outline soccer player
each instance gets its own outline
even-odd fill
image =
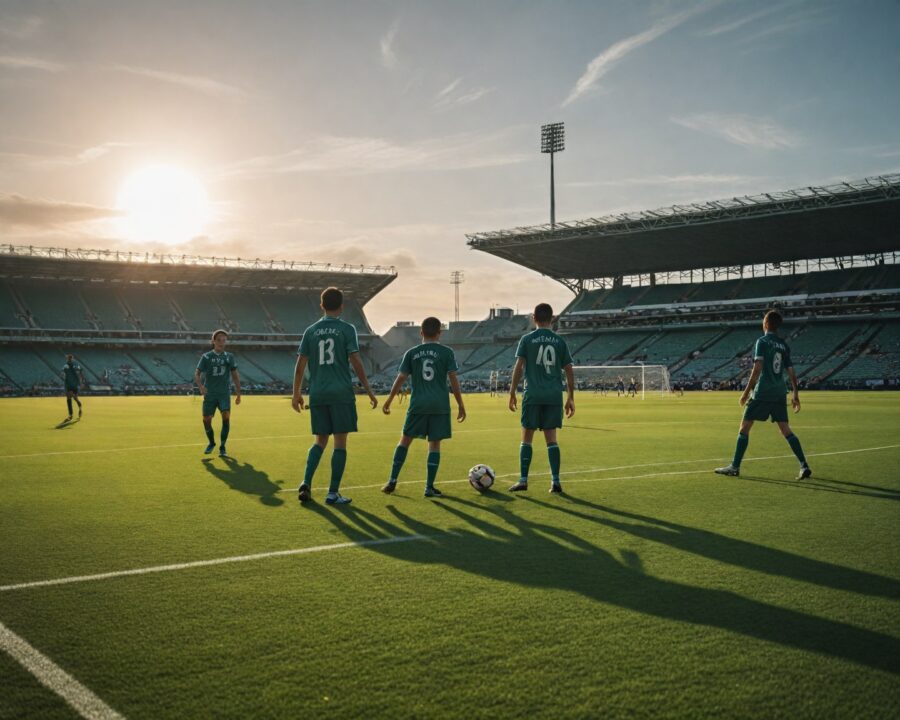
[[[81,418],[83,413],[82,403],[78,397],[79,385],[86,387],[87,385],[81,366],[74,359],[73,354],[67,354],[65,365],[61,368],[61,373],[64,379],[68,412],[65,422],[70,422],[73,418],[73,412],[72,401],[74,400],[79,409],[78,417]]]
[[[235,386],[235,405],[241,404],[241,385],[234,354],[224,351],[229,336],[225,330],[219,329],[212,334],[213,349],[202,355],[195,371],[194,379],[203,398],[202,409],[203,424],[208,441],[204,454],[211,454],[216,446],[211,422],[217,408],[220,413],[222,422],[219,451],[221,457],[227,456],[226,444],[230,429],[231,395],[229,377]]]
[[[789,427],[786,399],[785,372],[790,379],[792,387],[791,404],[795,413],[800,411],[798,380],[793,367],[788,346],[776,333],[783,323],[783,317],[777,310],[771,310],[765,314],[763,321],[764,335],[756,341],[754,352],[754,365],[746,387],[740,398],[740,405],[745,408],[732,463],[727,466],[715,469],[716,473],[729,476],[739,476],[741,461],[749,443],[749,434],[754,421],[771,419],[776,423],[800,463],[799,480],[811,477],[812,472],[806,460],[799,440]]]
[[[310,500],[312,480],[330,437],[334,435],[334,448],[331,459],[331,480],[325,504],[348,504],[352,499],[340,495],[339,490],[347,459],[346,447],[348,434],[357,431],[356,400],[350,376],[351,365],[375,410],[378,402],[370,386],[360,358],[357,331],[353,325],[340,319],[343,309],[343,293],[335,287],[329,287],[321,293],[321,308],[325,315],[304,331],[294,372],[292,407],[298,414],[305,406],[301,391],[305,370],[309,367],[309,405],[312,432],[316,439],[308,452],[304,480],[297,490],[301,504]]]
[[[635,378],[631,376],[629,383],[628,392],[631,397],[636,397],[637,388],[637,384]]]
[[[410,391],[408,387],[404,383],[401,387],[398,392],[398,406],[402,406],[409,395]]]
[[[517,408],[517,387],[524,371],[525,383],[521,414],[522,438],[520,449],[520,480],[509,489],[514,492],[525,491],[528,487],[528,475],[532,454],[532,440],[536,430],[542,430],[546,441],[552,480],[550,493],[561,493],[560,474],[560,451],[557,441],[557,429],[562,426],[563,410],[561,377],[565,371],[567,391],[565,406],[565,416],[571,418],[575,413],[574,394],[575,386],[571,355],[565,340],[550,329],[553,313],[550,304],[542,303],[536,306],[532,318],[536,329],[521,338],[516,351],[516,360],[510,386],[509,409],[514,412]]]
[[[440,461],[441,440],[451,438],[450,404],[447,389],[448,380],[458,407],[457,422],[462,422],[467,418],[456,373],[458,369],[453,349],[439,343],[441,332],[441,321],[434,317],[428,317],[422,323],[420,332],[423,342],[407,351],[404,356],[390,393],[383,406],[383,414],[389,414],[392,401],[409,377],[412,386],[410,402],[400,441],[394,452],[392,468],[389,481],[381,490],[389,494],[395,490],[399,474],[407,455],[408,449],[415,437],[427,438],[429,445],[426,467],[425,497],[441,497],[442,493],[434,485]]]

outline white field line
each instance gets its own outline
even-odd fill
[[[165,572],[232,563],[244,562],[279,557],[307,554],[339,549],[372,546],[404,542],[428,540],[429,536],[414,534],[369,540],[349,542],[259,553],[254,554],[140,568],[89,575],[67,577],[55,579],[29,582],[0,586],[0,592],[5,592],[32,588],[102,580],[126,576]]]
[[[58,695],[82,717],[91,720],[117,720],[124,717],[106,704],[96,695],[22,638],[0,623],[0,649],[9,655],[46,687]]]
[[[676,461],[670,461],[592,468],[560,472],[561,476],[575,475],[618,470],[626,470],[662,466],[672,466],[701,463],[727,462],[729,458],[718,457],[701,459]],[[900,448],[900,444],[816,453],[806,453],[806,457],[818,457],[876,451]],[[613,478],[606,477],[577,480],[577,482],[593,482],[610,480],[631,479],[670,475],[699,473],[703,470],[693,470],[681,472],[665,472]],[[793,453],[784,455],[744,458],[743,462],[759,461],[790,458],[794,458]],[[341,491],[358,490],[384,487],[384,483],[341,487]],[[455,480],[442,480],[440,485],[463,483],[467,483],[469,479],[459,479]],[[518,477],[520,473],[507,473],[494,476],[496,479]],[[282,488],[278,492],[296,493],[298,488]],[[549,471],[534,473],[529,476],[550,476]],[[327,492],[323,489],[313,492]]]

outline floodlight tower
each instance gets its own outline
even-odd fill
[[[551,226],[555,226],[555,190],[554,167],[554,153],[565,150],[565,130],[563,122],[541,125],[541,153],[550,154],[550,204]]]
[[[450,282],[454,287],[455,300],[454,309],[454,321],[459,322],[459,287],[464,281],[464,271],[452,271],[450,277]]]

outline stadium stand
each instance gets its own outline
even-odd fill
[[[397,277],[393,268],[252,261],[11,246],[0,246],[0,384],[3,394],[60,392],[62,384],[59,374],[66,352],[73,352],[94,392],[129,393],[183,392],[190,389],[199,356],[210,347],[210,331],[223,326],[232,333],[228,349],[236,355],[246,391],[284,392],[292,381],[297,348],[303,329],[320,317],[319,292],[327,286],[339,286],[345,291],[346,318],[355,322],[360,336],[361,358],[371,372],[394,360],[392,350],[379,338],[373,337],[363,309],[367,302]]]

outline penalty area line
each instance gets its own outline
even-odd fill
[[[43,685],[60,697],[82,717],[91,720],[118,720],[124,718],[90,690],[18,635],[0,622],[0,649],[18,663]]]
[[[12,584],[0,586],[0,592],[6,592],[33,588],[103,580],[127,576],[166,572],[233,563],[245,562],[280,557],[308,554],[341,549],[382,545],[396,543],[428,540],[430,536],[413,534],[366,540],[259,553],[164,565],[110,572]]]

